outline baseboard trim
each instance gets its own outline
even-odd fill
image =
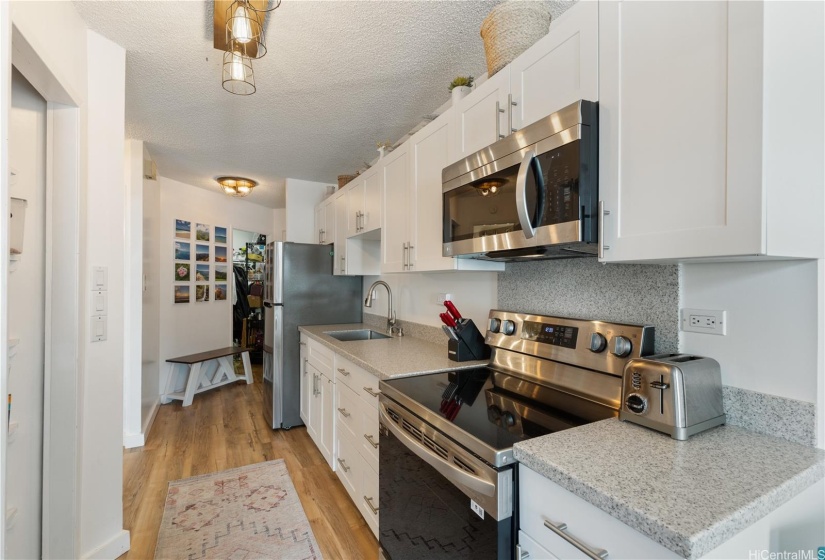
[[[124,448],[129,449],[138,447],[142,447],[145,443],[144,433],[124,433],[123,442]]]
[[[126,552],[130,549],[130,531],[122,530],[104,544],[86,554],[80,556],[84,560],[114,560]]]
[[[124,433],[123,446],[128,449],[144,446],[150,430],[160,406],[160,400],[159,398],[153,403],[149,414],[145,422],[141,433]]]
[[[158,396],[152,405],[151,410],[142,428],[142,431],[144,439],[148,438],[149,432],[153,424],[158,411],[160,406],[160,396]]]

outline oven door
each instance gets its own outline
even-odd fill
[[[380,544],[388,560],[454,559],[481,560],[512,560],[514,552],[514,469],[510,467],[497,470],[472,455],[407,410],[383,395],[380,404],[380,467],[379,472]]]
[[[566,244],[588,244],[597,242],[597,219],[598,191],[595,167],[597,163],[588,126],[576,125],[446,182],[443,186],[443,256],[482,256],[488,252],[507,251]]]

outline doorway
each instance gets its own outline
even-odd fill
[[[238,346],[244,346],[250,349],[250,359],[253,364],[263,364],[264,324],[263,303],[264,285],[264,260],[266,236],[259,233],[233,228],[232,233],[234,294],[232,311],[233,331],[233,343]]]

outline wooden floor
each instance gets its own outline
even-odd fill
[[[124,452],[124,525],[131,533],[131,550],[121,558],[146,560],[153,557],[169,481],[275,459],[283,458],[325,559],[376,559],[378,543],[335,474],[331,470],[303,427],[274,431],[267,426],[262,416],[262,387],[260,366],[254,366],[255,384],[236,383],[197,395],[192,405],[184,409],[178,401],[160,407],[145,446]]]

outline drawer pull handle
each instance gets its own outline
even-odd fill
[[[377,514],[379,510],[379,508],[373,506],[372,502],[372,498],[365,495],[363,497],[373,514]]]
[[[529,559],[530,555],[529,551],[525,550],[524,551],[519,543],[517,546],[516,544],[516,560],[524,560]]]
[[[344,460],[343,460],[339,458],[337,460],[344,472],[349,472],[347,471],[351,470],[351,467],[347,467]]]
[[[365,391],[369,394],[374,397],[378,397],[380,394],[380,392],[376,392],[369,387],[366,386],[362,388]]]
[[[379,447],[379,443],[375,442],[372,435],[364,434],[364,438],[371,444],[373,448],[377,448]]]
[[[351,413],[347,412],[345,408],[338,408],[339,413],[346,418],[350,417],[351,415]]]
[[[544,526],[546,527],[583,553],[592,560],[606,560],[608,557],[608,551],[603,549],[592,549],[567,532],[567,527],[566,523],[554,524],[547,520],[544,520]]]
[[[349,372],[343,368],[337,368],[337,371],[343,375],[345,376],[349,376],[350,374],[350,372]]]

